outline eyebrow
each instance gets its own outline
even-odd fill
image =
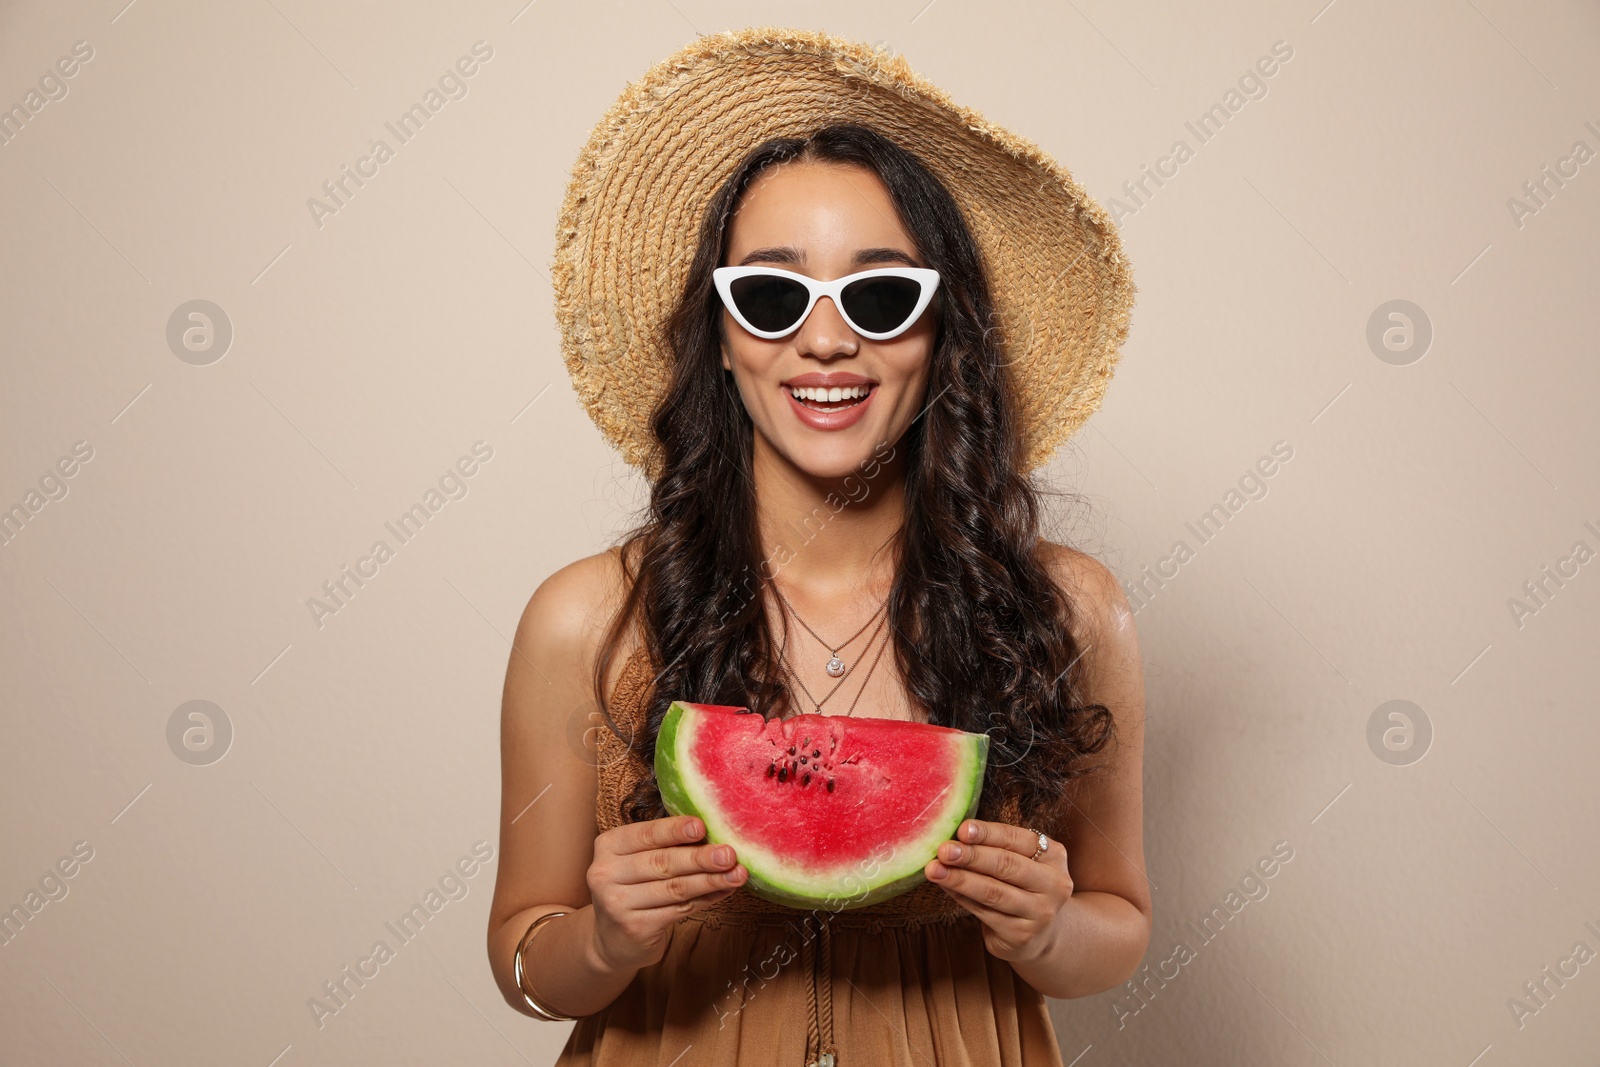
[[[911,267],[919,265],[911,255],[900,249],[891,247],[873,247],[856,250],[852,258],[852,265],[862,265],[872,263],[901,263]],[[804,253],[791,246],[774,246],[754,250],[742,259],[738,265],[748,265],[755,262],[767,262],[800,265],[804,262]]]

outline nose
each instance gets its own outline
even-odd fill
[[[859,339],[840,313],[830,296],[821,296],[795,335],[795,344],[799,354],[825,359],[854,354],[859,348]]]

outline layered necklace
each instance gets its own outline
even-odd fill
[[[825,673],[840,680],[821,700],[816,700],[788,664],[784,654],[787,644],[787,627],[784,642],[779,654],[782,667],[793,682],[813,705],[816,713],[820,713],[822,707],[842,686],[852,672],[848,663],[840,656],[841,652],[855,641],[880,614],[884,616],[867,641],[866,648],[870,649],[887,621],[887,602],[848,640],[836,646],[826,641],[801,618],[773,580],[772,585],[782,605],[808,633],[829,651],[830,657],[824,666]],[[887,640],[878,650],[846,715],[852,714],[887,645]]]

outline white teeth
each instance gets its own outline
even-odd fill
[[[822,403],[835,403],[865,397],[871,389],[869,385],[825,388],[815,387],[792,387],[792,393],[798,399]]]

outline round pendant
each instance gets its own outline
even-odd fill
[[[827,663],[825,669],[828,675],[835,678],[839,677],[845,673],[846,665],[839,657],[833,656]]]

